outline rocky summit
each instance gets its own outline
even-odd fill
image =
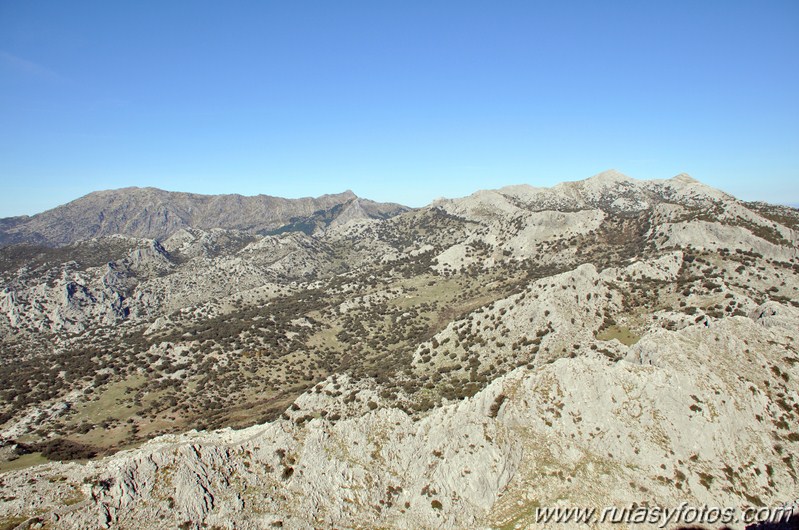
[[[413,209],[359,198],[350,192],[313,199],[199,195],[133,188],[95,193],[39,215],[0,221],[0,528],[236,528],[567,528],[587,526],[541,519],[542,509],[573,507],[719,507],[737,512],[799,500],[799,209],[743,201],[682,174],[668,180],[635,180],[612,170],[590,178],[546,188],[511,186]],[[590,520],[589,528],[656,528],[655,522]],[[753,521],[729,520],[724,524],[740,529]]]

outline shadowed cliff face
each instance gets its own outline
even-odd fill
[[[165,191],[153,188],[126,188],[117,190],[95,192],[64,205],[33,216],[0,219],[0,244],[24,243],[50,245],[62,245],[92,238],[114,235],[163,240],[182,228],[210,229],[215,228],[238,230],[253,234],[275,231],[287,226],[287,230],[293,230],[292,225],[316,227],[318,219],[329,224],[342,210],[352,215],[353,208],[346,208],[354,203],[357,207],[357,215],[364,218],[384,218],[409,210],[397,204],[383,204],[357,198],[351,191],[314,198],[287,199],[262,195],[255,196],[227,195],[204,195]]]

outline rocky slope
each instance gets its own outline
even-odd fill
[[[408,210],[398,204],[383,204],[358,198],[352,191],[315,198],[287,199],[263,195],[253,196],[229,195],[204,195],[166,191],[154,188],[126,188],[95,192],[64,205],[31,217],[14,217],[0,220],[0,244],[20,243],[54,245],[63,245],[93,238],[114,235],[163,240],[181,229],[233,229],[252,234],[260,234],[296,226],[307,231],[329,224],[342,216],[343,221],[359,218],[385,218]]]
[[[53,249],[12,246],[2,250],[2,396],[0,522],[58,527],[173,528],[357,527],[362,528],[537,528],[536,507],[706,504],[724,507],[772,506],[799,498],[797,472],[799,401],[799,268],[796,209],[740,201],[683,175],[665,181],[638,181],[609,172],[547,189],[516,186],[432,204],[385,219],[363,216],[352,202],[330,222],[261,236],[244,230],[184,228],[159,241],[112,235]]]

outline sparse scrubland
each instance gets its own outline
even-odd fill
[[[440,527],[527,527],[537,506],[565,505],[696,504],[769,506],[799,497],[799,343],[799,210],[741,201],[683,175],[665,181],[636,181],[609,171],[592,178],[546,189],[517,186],[434,203],[416,210],[364,201],[346,193],[248,227],[246,215],[180,218],[187,204],[151,192],[173,216],[163,226],[119,211],[125,201],[114,200],[115,214],[137,222],[96,229],[80,226],[105,199],[73,204],[67,231],[52,212],[4,234],[0,258],[0,442],[0,528],[35,522],[51,527],[185,528]]]

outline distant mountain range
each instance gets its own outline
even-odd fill
[[[270,196],[210,195],[166,191],[155,188],[131,188],[94,192],[66,204],[33,216],[23,216],[0,219],[0,244],[26,243],[56,246],[109,235],[118,235],[163,240],[182,228],[239,230],[252,235],[262,235],[284,231],[300,231],[311,233],[317,228],[358,218],[387,218],[410,209],[397,204],[385,204],[359,198],[351,191],[314,198],[288,199]]]
[[[613,170],[589,178],[545,188],[518,184],[412,209],[360,199],[350,192],[311,199],[199,195],[135,188],[95,193],[36,216],[0,220],[0,426],[0,528],[102,528],[574,528],[573,524],[541,524],[540,507],[624,507],[777,506],[799,495],[799,209],[738,199],[683,174],[664,180],[635,180]],[[623,522],[591,528],[632,528]]]

